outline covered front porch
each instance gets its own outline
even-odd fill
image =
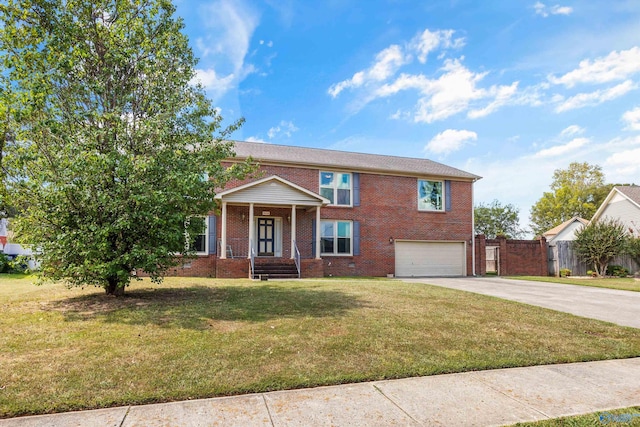
[[[258,268],[269,264],[290,265],[294,266],[298,277],[315,277],[322,276],[322,265],[320,245],[320,218],[321,208],[330,202],[321,196],[275,175],[219,193],[216,197],[221,202],[220,231],[218,242],[217,277],[255,277]]]

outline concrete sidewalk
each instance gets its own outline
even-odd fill
[[[510,424],[640,405],[640,358],[493,370],[305,389],[161,404],[112,408],[108,409],[0,420],[0,427],[108,426],[121,427],[144,426],[338,426],[489,426]]]

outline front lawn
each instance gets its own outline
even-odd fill
[[[519,276],[510,278],[514,279],[547,282],[565,284],[569,284],[607,288],[614,289],[640,292],[640,280],[636,280],[633,278],[611,278],[571,277],[562,277],[530,276]]]
[[[607,425],[631,427],[636,426],[640,426],[640,407],[629,407],[631,408],[618,409],[582,415],[558,418],[534,422],[518,423],[513,425],[513,427],[590,427]]]
[[[629,328],[482,295],[425,285],[388,280],[328,280],[252,282],[247,280],[169,278],[160,286],[146,281],[132,284],[124,298],[107,297],[100,288],[68,289],[61,285],[32,286],[28,278],[0,278],[0,417],[207,397],[253,392],[484,369],[640,356],[640,330]]]

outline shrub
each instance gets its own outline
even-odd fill
[[[606,271],[606,275],[611,276],[621,277],[625,277],[629,275],[629,270],[622,266],[618,265],[609,265]]]
[[[26,273],[29,268],[29,257],[22,255],[17,255],[13,260],[9,261],[10,271],[12,273]]]
[[[572,271],[570,270],[572,269],[564,268],[562,269],[560,269],[560,276],[563,277],[567,277],[571,276]]]
[[[2,253],[0,253],[0,273],[6,273],[10,272],[11,266],[10,267],[11,260],[6,254]]]

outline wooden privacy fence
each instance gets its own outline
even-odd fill
[[[593,265],[588,265],[580,259],[572,247],[572,241],[559,241],[548,247],[548,269],[549,275],[555,276],[559,276],[562,269],[567,269],[571,270],[571,275],[578,276],[586,276],[588,270],[594,270]],[[631,257],[627,255],[615,257],[609,265],[620,265],[629,270],[632,274],[640,270],[640,265]]]

